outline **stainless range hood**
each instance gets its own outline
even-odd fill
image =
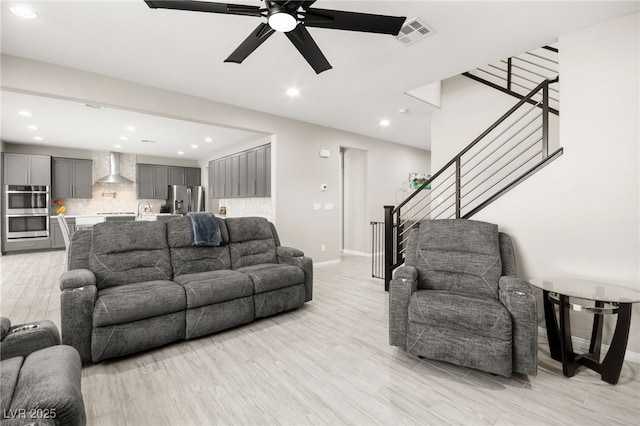
[[[130,180],[120,175],[120,154],[116,152],[110,152],[110,174],[106,176],[95,181],[97,183],[134,183]]]

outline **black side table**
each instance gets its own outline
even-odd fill
[[[545,319],[551,356],[554,360],[561,361],[563,366],[563,374],[568,377],[572,377],[579,366],[585,366],[601,374],[602,380],[612,384],[617,384],[624,359],[630,328],[632,304],[640,302],[640,290],[617,286],[605,283],[577,279],[552,277],[531,279],[530,283],[543,291]],[[581,311],[594,314],[589,352],[584,354],[576,354],[573,349],[569,314],[570,310]],[[602,315],[617,314],[617,321],[609,349],[603,361],[600,361],[603,323]],[[581,305],[576,299],[595,302]],[[557,316],[553,305],[559,305]]]

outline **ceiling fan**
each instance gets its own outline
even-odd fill
[[[284,32],[289,39],[311,66],[317,74],[332,68],[327,60],[305,27],[314,27],[394,35],[398,34],[407,17],[400,17],[353,12],[313,8],[314,1],[278,1],[264,0],[266,7],[200,1],[182,0],[145,0],[148,6],[155,9],[169,9],[260,17],[267,17],[267,23],[262,22],[224,62],[242,63],[248,56],[275,32]]]

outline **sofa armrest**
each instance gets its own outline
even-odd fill
[[[276,252],[278,257],[285,257],[290,258],[303,257],[304,253],[300,250],[295,248],[289,247],[279,246],[277,247],[276,248]]]
[[[418,275],[417,268],[410,266],[401,266],[395,271],[394,276],[390,283],[389,294],[389,343],[406,350],[407,340],[408,316],[408,309],[411,296],[417,289],[417,281]]]
[[[60,278],[61,298],[61,325],[62,343],[74,347],[79,353],[83,364],[91,361],[91,339],[93,327],[93,312],[98,290],[95,284],[95,275],[90,271],[83,268],[66,272]]]
[[[537,337],[538,329],[535,297],[528,282],[515,276],[502,276],[499,281],[499,290],[498,294],[500,302],[505,306],[511,315],[513,323],[512,335],[513,359],[513,372],[530,375],[537,375]]]
[[[305,279],[305,302],[311,301],[313,294],[313,263],[311,258],[304,256],[304,253],[300,250],[294,248],[278,246],[277,249],[277,259],[278,263],[291,265],[299,267],[304,271]]]
[[[76,289],[87,286],[95,286],[97,281],[93,272],[87,269],[75,269],[63,273],[60,279],[60,290]]]
[[[7,334],[0,344],[0,358],[2,360],[16,356],[21,356],[25,357],[31,353],[50,346],[59,345],[61,341],[59,332],[54,323],[48,320],[42,320],[13,326],[9,329]]]

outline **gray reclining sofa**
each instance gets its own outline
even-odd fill
[[[217,219],[221,240],[219,246],[192,246],[191,221],[184,217],[164,222],[141,221],[123,222],[106,222],[95,225],[91,231],[79,231],[74,234],[69,251],[69,270],[61,276],[61,331],[63,343],[76,347],[84,363],[127,355],[179,340],[196,338],[301,306],[312,299],[313,262],[299,250],[281,246],[274,226],[263,217]]]

